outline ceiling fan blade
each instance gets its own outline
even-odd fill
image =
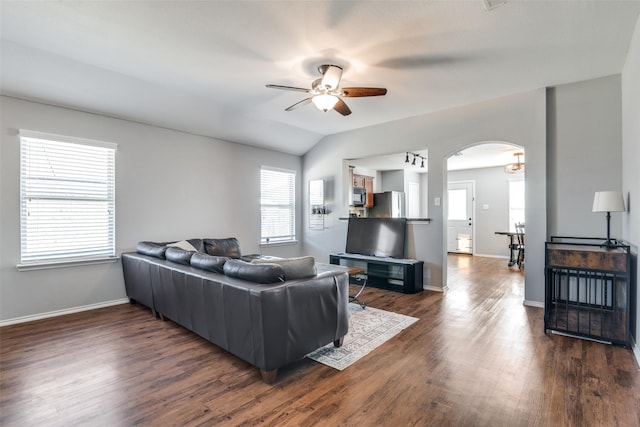
[[[285,111],[290,111],[297,108],[305,105],[311,102],[312,98],[313,97],[309,97],[292,105],[285,109]]]
[[[339,98],[338,97],[338,101],[333,108],[333,109],[344,116],[351,114],[351,111],[344,101]]]
[[[267,84],[266,87],[269,88],[285,90],[297,91],[304,92],[309,92],[309,89],[287,86],[277,85]]]
[[[349,97],[360,97],[375,96],[379,96],[386,95],[387,91],[387,88],[377,88],[355,87],[349,88],[342,88],[342,96]]]

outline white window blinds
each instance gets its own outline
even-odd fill
[[[295,240],[295,172],[264,167],[261,167],[260,175],[261,185],[260,184],[261,192],[260,200],[261,210],[261,243],[266,244],[270,243],[289,242]]]
[[[115,144],[105,143],[69,137],[43,134],[20,130],[21,156],[21,262],[25,264],[94,259],[115,256]]]

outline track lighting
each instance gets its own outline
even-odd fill
[[[406,152],[405,160],[404,163],[410,163],[409,158],[410,155],[414,157],[411,163],[412,166],[416,166],[416,159],[421,159],[420,168],[425,168],[425,164],[424,162],[426,159],[426,157],[421,155],[417,153],[410,152]]]

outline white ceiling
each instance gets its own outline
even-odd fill
[[[455,1],[1,1],[1,90],[5,94],[296,154],[304,154],[325,135],[543,87],[620,73],[640,10],[640,1],[509,1],[488,11],[483,0]],[[267,83],[307,87],[318,77],[316,67],[327,62],[344,67],[342,86],[386,87],[389,93],[383,97],[345,99],[353,113],[345,118],[334,111],[324,113],[309,105],[286,113],[283,109],[304,98],[304,93],[264,88]]]
[[[512,145],[498,142],[487,142],[464,149],[447,159],[447,170],[451,171],[458,170],[503,166],[509,163],[514,163],[518,161],[517,153],[521,153],[519,160],[525,163],[525,154],[523,149]],[[377,156],[372,156],[354,159],[347,159],[350,165],[371,171],[384,171],[403,170],[421,173],[428,173],[428,161],[424,162],[425,168],[421,167],[421,156],[428,160],[428,149],[410,151]],[[413,164],[413,154],[418,155],[415,166]],[[409,164],[405,161],[409,153]]]
[[[473,146],[461,151],[450,157],[447,162],[449,171],[457,170],[503,166],[509,163],[515,163],[519,160],[516,154],[521,154],[519,157],[520,162],[525,162],[525,153],[523,149],[507,144],[496,142],[491,143],[485,143]]]
[[[409,163],[406,164],[407,152],[395,153],[377,156],[371,156],[354,159],[347,159],[349,164],[358,168],[362,168],[371,172],[376,171],[384,171],[405,170],[420,173],[428,173],[428,149],[414,150],[410,153],[425,157],[424,168],[421,167],[421,158],[416,156],[416,164],[412,166],[414,155],[409,155]]]

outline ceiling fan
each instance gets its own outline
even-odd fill
[[[336,65],[319,65],[318,70],[322,77],[313,81],[310,89],[287,86],[267,84],[266,87],[270,88],[303,92],[310,94],[311,96],[288,107],[284,111],[289,111],[312,102],[321,110],[325,112],[331,109],[333,109],[344,116],[351,114],[351,110],[340,97],[357,97],[380,96],[387,94],[387,88],[375,88],[359,87],[339,88],[339,85],[343,69]]]

